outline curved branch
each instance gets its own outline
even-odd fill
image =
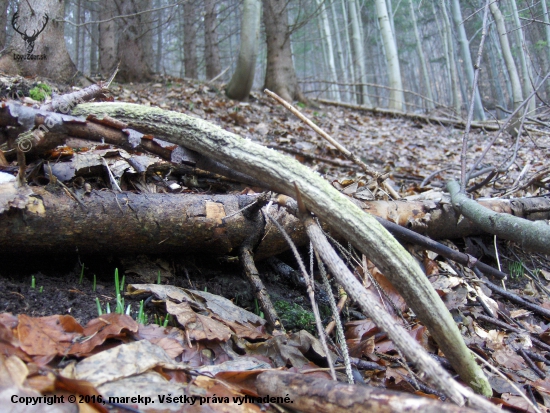
[[[453,206],[463,215],[481,227],[484,231],[502,238],[515,242],[523,248],[529,250],[546,254],[550,253],[550,226],[542,221],[529,221],[507,214],[500,214],[490,210],[480,205],[475,201],[470,199],[460,191],[460,185],[455,181],[448,181],[447,186],[450,193]]]
[[[290,196],[295,194],[295,184],[299,185],[305,206],[330,225],[333,230],[346,238],[373,261],[387,276],[430,332],[463,380],[480,393],[487,395],[492,393],[490,386],[481,369],[473,359],[451,315],[414,259],[372,216],[363,211],[321,177],[295,160],[224,130],[205,121],[179,113],[134,104],[114,103],[92,103],[77,106],[72,114],[103,116],[107,115],[126,122],[131,128],[150,133],[208,156],[237,170],[251,175],[271,185],[272,189]]]

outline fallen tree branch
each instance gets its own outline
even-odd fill
[[[448,181],[447,187],[451,195],[453,206],[463,215],[488,233],[515,242],[520,246],[525,249],[546,254],[550,253],[550,226],[542,221],[533,222],[522,219],[506,214],[500,214],[483,207],[460,192],[460,185],[455,181]]]
[[[396,323],[394,319],[377,300],[371,291],[365,289],[353,275],[328,242],[322,231],[309,214],[303,213],[302,219],[308,235],[316,250],[333,275],[368,316],[374,321],[377,326],[387,333],[392,341],[408,360],[414,363],[421,372],[421,377],[425,376],[430,382],[459,405],[464,405],[464,396],[471,405],[485,410],[489,408],[490,403],[457,384],[447,372],[432,358],[426,352],[417,341],[411,340],[409,335],[402,326]],[[474,362],[464,368],[478,367]],[[466,356],[473,360],[473,356],[469,354]],[[474,370],[471,375],[478,374]]]
[[[363,211],[335,189],[326,181],[296,161],[231,133],[202,120],[179,113],[139,105],[118,103],[81,104],[73,110],[74,115],[110,116],[125,122],[132,128],[145,133],[151,133],[163,139],[199,152],[269,184],[275,191],[293,196],[295,183],[299,186],[306,206],[335,231],[348,240],[372,260],[377,267],[381,269],[404,298],[424,325],[429,329],[433,337],[463,380],[479,392],[486,395],[492,394],[490,386],[481,369],[473,360],[451,315],[429,282],[417,263],[395,239],[371,216]]]
[[[288,396],[288,401],[284,405],[305,413],[343,413],[352,411],[356,413],[371,413],[375,412],[398,413],[409,411],[416,411],[426,413],[439,413],[443,411],[449,413],[473,413],[478,410],[447,404],[424,397],[367,386],[343,384],[317,377],[283,371],[267,371],[259,375],[256,380],[256,387],[260,395],[266,395],[283,394]],[[494,411],[499,411],[495,406]]]

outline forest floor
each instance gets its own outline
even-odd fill
[[[114,274],[116,267],[127,284],[156,284],[158,269],[160,286],[172,285],[223,296],[255,314],[261,314],[239,264],[211,260],[207,251],[201,256],[140,256],[136,257],[67,255],[0,255],[0,324],[9,325],[15,330],[17,324],[8,314],[35,317],[70,315],[82,326],[98,317],[96,296],[104,312],[107,302],[112,310],[116,305]],[[110,90],[115,100],[156,106],[197,116],[239,135],[293,156],[319,173],[341,191],[359,200],[384,199],[384,194],[372,194],[364,190],[364,178],[359,170],[294,116],[263,94],[254,91],[250,102],[240,103],[227,99],[218,86],[178,79],[164,79],[156,83],[111,85]],[[460,156],[463,130],[452,127],[326,105],[299,108],[303,113],[369,165],[381,172],[389,172],[391,183],[403,197],[410,199],[435,198],[444,190],[446,180],[459,177]],[[528,411],[529,407],[510,382],[515,383],[542,408],[550,406],[550,380],[537,376],[526,360],[516,354],[517,344],[527,342],[530,333],[549,343],[548,321],[485,291],[487,301],[523,330],[523,334],[507,333],[493,325],[474,321],[481,308],[469,299],[468,287],[444,261],[429,257],[438,269],[429,273],[430,279],[461,326],[467,344],[506,373],[508,381],[494,375],[490,379],[496,402],[517,411]],[[364,374],[369,384],[420,394],[430,393],[430,389],[418,390],[408,376],[410,372],[384,358],[384,354],[396,354],[393,345],[384,337],[377,339],[375,351],[365,355],[365,342],[375,336],[377,331],[370,321],[352,311],[346,313],[346,337],[353,356],[366,358],[384,366],[384,371],[371,371]],[[498,242],[497,248],[503,271],[513,273],[506,287],[528,300],[550,309],[550,261],[548,256],[526,253],[508,242]],[[524,182],[550,163],[550,130],[520,136],[516,156],[510,168],[495,183],[476,192],[475,197],[497,197],[503,195],[519,181]],[[259,263],[259,271],[273,300],[292,313],[286,320],[290,329],[314,331],[305,289],[284,282],[267,264]],[[493,237],[476,237],[471,240],[454,240],[449,244],[462,250],[466,245],[477,250],[488,264],[497,266]],[[482,166],[507,164],[514,155],[515,140],[503,135],[496,142]],[[475,129],[469,134],[468,163],[478,156],[494,132]],[[145,309],[149,323],[163,324],[167,312],[156,302],[149,302]],[[421,324],[417,324],[410,333],[432,352],[438,351]],[[548,189],[529,186],[513,193],[512,197],[548,196]],[[230,359],[228,349],[221,350],[212,337],[206,337],[216,355],[214,365]],[[131,304],[134,319],[143,296],[126,295],[125,305]],[[35,355],[33,361],[39,365],[51,364],[54,356],[41,358]],[[141,326],[125,332],[127,336],[145,337]],[[296,269],[294,258],[286,252],[280,258]],[[180,359],[200,363],[181,349]],[[194,193],[212,193],[209,188],[193,188]],[[387,293],[399,302],[397,294],[390,285]],[[101,349],[101,342],[94,351],[78,353],[87,356]],[[257,326],[261,332],[255,339],[269,337]],[[110,336],[128,342],[126,335]],[[169,321],[171,326],[178,326],[173,316]],[[545,371],[544,363],[538,363],[539,368]],[[545,353],[529,347],[532,352]]]

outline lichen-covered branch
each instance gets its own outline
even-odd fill
[[[97,116],[107,115],[126,122],[131,128],[156,135],[170,142],[181,145],[210,157],[241,172],[248,174],[270,185],[276,191],[293,196],[295,191],[294,183],[299,186],[306,207],[327,223],[332,229],[351,241],[358,249],[369,257],[387,276],[419,318],[428,328],[432,335],[463,380],[480,393],[490,395],[492,391],[481,369],[472,358],[452,317],[416,262],[396,240],[371,216],[359,208],[322,178],[297,161],[249,141],[202,120],[179,113],[134,104],[114,103],[92,103],[77,106],[72,114],[84,115],[93,114]]]

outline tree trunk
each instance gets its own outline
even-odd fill
[[[347,68],[345,64],[344,53],[340,32],[340,28],[334,2],[330,2],[331,11],[331,15],[334,27],[334,31],[336,39],[336,52],[338,59],[340,67],[339,73],[341,74],[344,83],[349,83],[349,80]],[[348,89],[348,86],[345,86],[345,92],[340,93],[341,98],[350,103],[351,99]],[[344,17],[345,20],[345,14]]]
[[[157,47],[155,59],[155,72],[160,75],[161,72],[161,64],[163,56],[162,52],[163,52],[162,42],[163,28],[163,10],[157,10],[157,20],[158,18],[156,37],[157,35]],[[161,6],[161,0],[156,0],[156,6],[157,8]]]
[[[28,0],[20,3],[16,22],[19,33],[15,33],[6,53],[0,59],[0,70],[10,74],[20,74],[24,76],[43,76],[61,82],[71,82],[77,72],[76,66],[71,59],[66,47],[64,36],[64,2],[57,0]],[[21,33],[28,35],[36,31],[38,33],[32,38],[25,41]]]
[[[417,25],[414,8],[413,1],[409,0],[409,3],[411,15],[410,15],[413,26],[416,42],[417,51],[421,66],[424,84],[425,88],[425,92],[429,100],[423,102],[425,107],[429,110],[432,110],[434,107],[432,91],[430,78],[429,78],[427,66]]]
[[[226,93],[229,98],[242,101],[247,99],[254,82],[256,63],[259,46],[259,39],[261,16],[261,0],[244,0],[241,29],[241,42],[237,66],[233,75],[226,89]]]
[[[348,0],[348,16],[351,26],[351,30],[352,34],[351,43],[353,54],[353,64],[355,76],[354,81],[357,84],[356,89],[356,102],[360,105],[372,106],[368,93],[368,87],[363,83],[367,83],[365,64],[365,59],[363,41],[363,34],[360,28],[359,22],[358,7],[356,0]]]
[[[452,14],[457,32],[458,40],[460,47],[460,51],[463,63],[463,67],[468,81],[469,89],[475,94],[474,101],[474,118],[478,120],[485,120],[485,115],[482,104],[478,87],[476,85],[475,90],[472,90],[473,86],[474,74],[473,65],[469,48],[469,42],[467,38],[464,26],[460,7],[459,0],[451,0]]]
[[[387,10],[385,0],[376,0],[376,8],[381,30],[381,34],[386,55],[388,67],[388,74],[390,90],[389,109],[403,110],[404,98],[397,47],[392,31],[390,21]]]
[[[526,99],[530,95],[533,90],[531,82],[530,69],[527,59],[525,50],[526,46],[524,38],[522,24],[521,24],[517,7],[516,0],[511,0],[510,3],[512,11],[512,15],[516,28],[515,32],[517,37],[518,47],[518,51],[517,55],[520,61],[522,75],[523,95]],[[533,97],[527,105],[526,110],[531,113],[535,111],[535,97]],[[541,0],[542,4],[545,0]]]
[[[545,30],[546,38],[546,47],[548,56],[547,59],[548,64],[547,71],[550,71],[550,17],[548,13],[548,9],[547,7],[546,0],[541,0],[541,5],[543,14],[543,18]],[[546,82],[547,95],[550,96],[550,82]]]
[[[185,75],[186,77],[196,79],[198,76],[197,60],[196,39],[197,32],[196,23],[195,5],[189,0],[184,2],[183,6],[184,16],[184,57]]]
[[[453,38],[450,22],[446,8],[445,1],[441,0],[441,11],[443,16],[444,26],[444,36],[446,60],[450,71],[451,76],[450,80],[452,93],[452,104],[457,116],[461,116],[461,107],[459,93],[459,83],[456,64],[454,56],[454,45],[452,40]]]
[[[9,0],[0,0],[0,50],[4,49],[6,45],[7,26],[8,8],[9,4]]]
[[[218,43],[218,37],[216,27],[217,22],[216,3],[214,0],[204,0],[205,13],[204,17],[205,37],[205,52],[206,74],[207,81],[214,78],[221,72],[221,67]]]
[[[90,46],[90,72],[91,76],[97,75],[98,71],[98,48],[99,36],[98,23],[93,23],[90,28],[91,35]],[[92,21],[97,21],[99,17],[99,13],[95,4],[90,4],[91,8],[90,12]]]
[[[99,71],[104,78],[110,77],[117,65],[117,41],[118,35],[115,20],[111,20],[103,23],[99,23],[98,27],[99,33]],[[106,20],[112,18],[118,11],[115,2],[107,1],[100,6],[99,15],[100,20]]]
[[[501,48],[511,82],[513,102],[513,106],[514,110],[518,108],[523,101],[523,96],[521,87],[521,83],[516,65],[513,58],[509,43],[503,15],[495,2],[490,2],[490,8],[494,18],[499,36]],[[508,130],[512,135],[516,135],[519,127],[519,122],[522,114],[520,110],[512,121]]]
[[[337,80],[336,68],[333,50],[334,48],[332,34],[327,14],[327,12],[324,0],[316,0],[317,5],[320,9],[320,22],[322,37],[321,41],[326,46],[324,47],[326,64],[328,71],[328,79],[331,83],[329,87],[331,99],[342,100],[338,88],[336,84]]]
[[[131,15],[122,19],[122,23],[120,33],[118,40],[118,56],[120,63],[119,71],[117,75],[117,80],[125,82],[141,82],[150,80],[152,77],[152,70],[150,66],[152,63],[152,46],[151,42],[152,36],[148,14],[144,14],[132,15],[138,12],[146,10],[151,8],[151,0],[120,0],[120,10],[122,15]]]
[[[290,102],[297,100],[303,102],[307,102],[301,91],[298,82],[294,66],[290,42],[291,42],[288,24],[288,17],[287,2],[279,0],[262,0],[263,6],[263,15],[266,34],[267,54],[267,63],[264,87],[276,93],[284,99]]]
[[[75,48],[74,52],[75,60],[75,64],[77,68],[82,67],[79,62],[80,58],[80,37],[81,29],[79,26],[75,26],[77,27],[74,27],[75,35]],[[81,0],[77,0],[76,14],[76,18],[75,20],[77,24],[81,24]]]

